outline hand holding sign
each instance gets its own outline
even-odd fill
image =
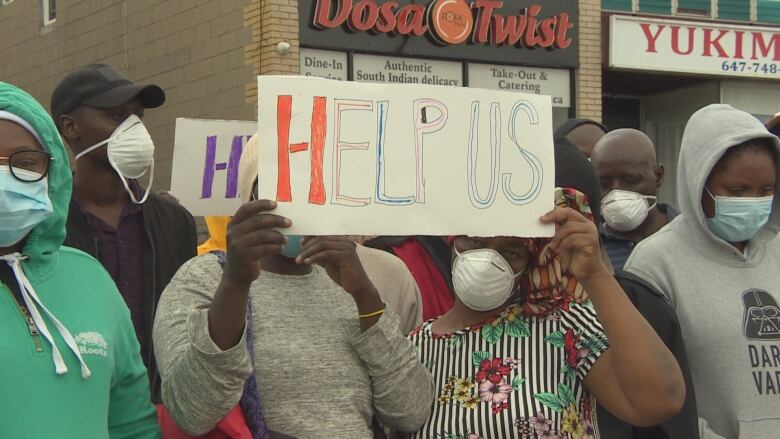
[[[356,252],[356,244],[344,237],[335,236],[307,237],[303,242],[303,249],[297,259],[298,263],[317,264],[323,267],[334,282],[340,285],[345,291],[354,296],[358,296],[374,290],[374,286],[366,274]]]
[[[277,207],[276,202],[265,200],[251,201],[241,206],[229,224],[227,234],[227,259],[224,271],[224,276],[229,282],[247,286],[257,279],[261,271],[259,262],[264,256],[281,253],[286,239],[281,233],[273,229],[290,227],[292,223],[288,218],[268,213]]]
[[[348,293],[353,296],[360,315],[369,314],[383,308],[384,305],[378,292],[366,273],[356,252],[356,244],[344,237],[333,236],[307,237],[303,243],[303,249],[296,261],[300,263],[317,264],[323,267],[334,282],[338,284]],[[374,318],[360,319],[361,329],[364,331],[371,327],[378,319],[378,315]]]
[[[606,273],[607,269],[602,259],[600,248],[598,231],[594,223],[573,209],[559,206],[541,217],[541,222],[555,225],[555,234],[550,245],[552,250],[559,254],[561,258],[562,269],[568,269],[580,282],[585,283],[594,276]]]

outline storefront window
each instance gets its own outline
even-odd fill
[[[718,0],[718,18],[726,20],[750,20],[750,0]]]
[[[602,7],[604,10],[621,11],[632,11],[632,0],[602,0]]]
[[[671,0],[639,0],[639,12],[646,13],[651,13],[664,14],[668,15],[671,14]]]
[[[757,15],[758,21],[765,22],[776,23],[780,23],[780,2],[776,0],[757,0]]]
[[[677,14],[692,14],[705,16],[709,16],[711,12],[711,0],[678,0],[678,5]]]

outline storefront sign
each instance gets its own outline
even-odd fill
[[[353,80],[360,82],[395,83],[401,83],[431,85],[462,86],[462,70],[461,63],[454,62],[391,57],[356,54],[353,58]]]
[[[305,47],[351,50],[357,47],[368,51],[400,55],[429,56],[499,62],[510,57],[522,56],[523,64],[539,66],[576,67],[578,54],[578,4],[570,0],[361,0],[299,0],[300,42]]]
[[[728,25],[713,23],[662,20],[613,15],[610,21],[610,67],[614,68],[743,77],[780,78],[780,28]]]
[[[563,69],[546,69],[499,65],[469,64],[468,69],[469,86],[483,88],[547,95],[551,96],[553,107],[570,107],[570,94],[571,90],[570,77],[570,71]]]
[[[551,236],[555,228],[537,220],[553,206],[554,167],[552,113],[549,99],[538,95],[469,88],[347,82],[289,76],[258,76],[258,196],[278,202],[275,212],[293,220],[288,233],[308,235],[516,235],[519,229],[524,236]]]
[[[344,81],[348,79],[347,54],[344,52],[331,51],[302,48],[300,50],[300,74],[304,76],[311,76]]]
[[[534,3],[517,15],[505,16],[494,11],[503,5],[503,1],[477,0],[470,5],[464,0],[434,0],[427,5],[416,4],[400,5],[392,1],[381,4],[374,0],[317,0],[314,26],[325,29],[339,27],[345,24],[354,32],[369,32],[422,36],[427,33],[443,44],[460,44],[470,37],[476,43],[499,45],[504,44],[515,45],[520,43],[527,48],[553,48],[566,49],[572,44],[567,32],[574,27],[567,12],[546,18],[541,17],[542,6]]]

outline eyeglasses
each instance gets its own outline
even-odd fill
[[[4,163],[8,165],[14,178],[23,182],[36,182],[42,180],[48,173],[53,157],[47,152],[36,150],[19,150],[6,157],[0,157],[0,164]]]

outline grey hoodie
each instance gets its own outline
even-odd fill
[[[700,417],[707,421],[718,435],[728,438],[780,438],[780,272],[780,240],[775,239],[780,229],[780,197],[776,197],[769,223],[750,241],[745,255],[709,231],[701,204],[702,191],[712,169],[728,148],[756,138],[770,138],[780,153],[780,143],[756,118],[731,106],[716,104],[701,109],[691,117],[684,132],[678,166],[678,198],[682,214],[656,234],[640,243],[627,261],[625,270],[641,277],[666,294],[678,314],[687,347]],[[715,437],[703,421],[702,438]],[[775,192],[780,194],[780,178]]]

